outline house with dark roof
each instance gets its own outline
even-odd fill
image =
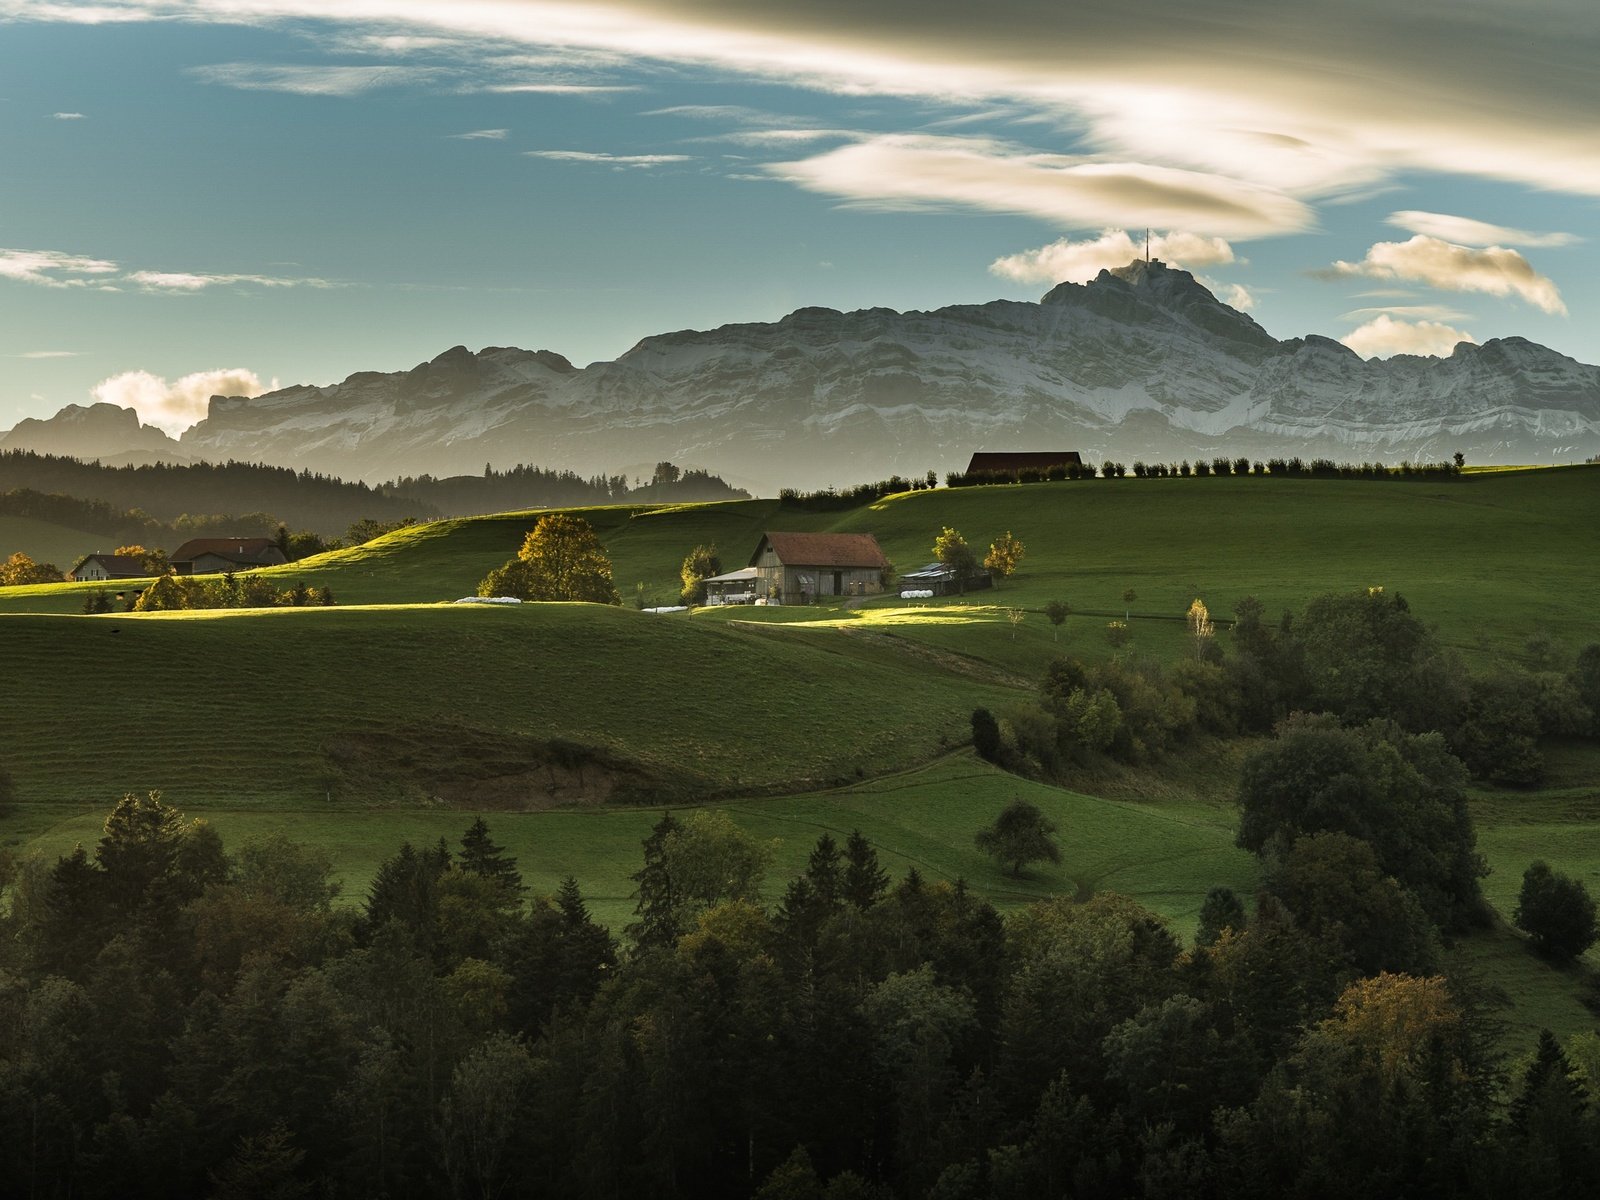
[[[89,555],[67,575],[67,579],[73,581],[97,581],[148,578],[150,573],[141,557],[134,556],[98,553]]]
[[[1082,467],[1081,453],[1074,451],[1022,451],[1018,452],[975,452],[971,458],[965,474],[1017,475],[1022,472],[1047,472],[1054,468]]]
[[[859,534],[765,532],[747,564],[755,569],[754,592],[771,603],[805,603],[819,597],[875,594],[881,592],[890,565],[872,534]]]
[[[179,574],[201,574],[234,572],[287,563],[287,557],[272,538],[199,538],[185,542],[171,556],[172,567]]]

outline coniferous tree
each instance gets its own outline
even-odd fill
[[[671,946],[681,933],[680,916],[681,897],[676,895],[664,854],[667,838],[682,831],[682,825],[668,812],[659,820],[643,843],[644,861],[640,871],[630,877],[637,885],[635,893],[637,921],[627,931],[640,948]]]
[[[1209,890],[1200,911],[1195,940],[1197,946],[1204,947],[1214,945],[1225,929],[1243,932],[1246,927],[1246,916],[1243,904],[1232,890],[1222,885]]]
[[[516,899],[526,892],[515,857],[509,855],[491,838],[487,824],[482,817],[478,817],[462,836],[459,863],[461,870],[475,874],[489,880],[504,889],[510,898]]]
[[[809,856],[805,876],[815,891],[818,902],[830,909],[835,908],[843,899],[844,879],[843,856],[831,834],[823,832]]]
[[[890,876],[880,865],[874,846],[857,830],[852,831],[847,841],[845,853],[846,863],[843,885],[845,899],[858,909],[865,910],[878,903],[887,890]]]

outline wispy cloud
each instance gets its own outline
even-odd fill
[[[1361,262],[1336,261],[1330,267],[1311,272],[1316,277],[1326,279],[1360,277],[1417,282],[1445,290],[1483,293],[1500,297],[1515,296],[1551,314],[1566,314],[1567,308],[1554,282],[1540,273],[1516,250],[1498,246],[1475,249],[1419,234],[1405,242],[1382,242],[1372,245]]]
[[[651,154],[623,155],[600,152],[541,150],[524,152],[527,156],[544,159],[592,164],[604,164],[622,168],[651,168],[666,164],[693,161],[692,156],[677,154]]]
[[[1421,304],[1417,305],[1393,305],[1360,307],[1341,314],[1341,319],[1361,320],[1384,314],[1411,319],[1437,321],[1446,321],[1472,319],[1469,314],[1446,305]]]
[[[175,435],[207,416],[210,397],[214,395],[255,397],[278,386],[277,380],[265,385],[254,372],[240,367],[197,372],[172,381],[142,370],[124,372],[101,381],[91,390],[95,400],[135,410],[142,421]]]
[[[137,271],[123,277],[125,281],[150,292],[168,292],[191,293],[218,286],[249,285],[270,288],[309,287],[321,289],[340,286],[332,281],[316,278],[275,277],[252,274]]]
[[[57,112],[50,115],[51,119],[63,121],[74,121],[86,119],[86,114],[75,112]]]
[[[409,86],[430,81],[443,74],[439,69],[427,67],[391,65],[280,65],[236,62],[189,68],[187,74],[201,82],[243,90],[280,92],[299,95],[348,97],[360,95],[380,88]]]
[[[1227,177],[1137,163],[1116,163],[1037,153],[988,139],[887,134],[803,160],[767,165],[767,172],[806,189],[836,196],[863,206],[889,210],[966,208],[1031,216],[1069,228],[1114,226],[1130,220],[1154,226],[1185,228],[1215,237],[1248,237],[1297,231],[1313,223],[1309,208],[1293,198]]]
[[[1400,321],[1387,314],[1383,314],[1354,330],[1340,341],[1364,358],[1386,358],[1399,354],[1423,355],[1441,357],[1449,355],[1458,343],[1477,340],[1465,331],[1434,321]]]
[[[120,270],[116,262],[58,251],[10,249],[0,248],[0,278],[49,287],[87,287],[98,286]]]
[[[601,96],[610,94],[636,92],[644,89],[635,85],[612,85],[557,83],[507,83],[484,86],[480,89],[470,89],[502,94],[544,94],[548,95]]]
[[[484,129],[450,135],[452,138],[466,140],[504,140],[509,134],[509,129]]]
[[[1096,238],[1077,241],[1064,238],[1045,246],[1000,258],[991,263],[989,271],[1002,277],[1026,283],[1085,282],[1096,277],[1101,270],[1123,266],[1144,254],[1143,240],[1137,241],[1124,229],[1107,229]],[[1153,236],[1149,245],[1153,256],[1183,267],[1201,267],[1235,262],[1235,254],[1230,244],[1221,238],[1201,237],[1181,231]]]
[[[325,279],[281,277],[242,273],[217,273],[129,270],[115,261],[58,251],[40,250],[0,249],[0,279],[52,288],[86,288],[115,292],[130,286],[152,293],[194,293],[213,286],[246,285],[270,288],[304,287],[330,288],[342,285]]]
[[[1538,233],[1457,216],[1414,210],[1392,212],[1386,219],[1387,223],[1414,233],[1469,246],[1519,245],[1533,247],[1560,247],[1574,244],[1583,240],[1575,235],[1563,232]]]
[[[74,351],[47,350],[26,352],[13,356],[20,359],[37,360],[62,359],[80,357],[83,353]]]

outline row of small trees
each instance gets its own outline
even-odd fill
[[[1405,461],[1393,466],[1380,462],[1342,463],[1322,457],[1307,461],[1297,456],[1253,461],[1250,457],[1218,457],[1167,463],[1135,461],[1130,471],[1137,478],[1162,478],[1246,475],[1257,477],[1435,480],[1459,477],[1464,466],[1464,456],[1458,452],[1452,461],[1428,462]],[[1090,464],[1062,464],[1046,468],[1027,468],[1015,471],[951,472],[946,475],[946,485],[952,488],[1004,484],[1123,478],[1130,474],[1126,464],[1108,460],[1097,466]]]

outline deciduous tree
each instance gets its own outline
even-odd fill
[[[1015,538],[1009,530],[991,543],[987,554],[983,562],[984,567],[1003,578],[1009,578],[1015,571],[1026,553],[1022,540]]]
[[[722,566],[714,545],[697,545],[684,560],[680,572],[682,583],[681,603],[689,606],[704,605],[706,598],[706,579],[722,574]]]
[[[1542,861],[1535,861],[1525,872],[1514,919],[1516,925],[1528,933],[1541,953],[1559,962],[1571,961],[1588,949],[1597,938],[1596,906],[1582,883],[1562,874],[1554,872]]]
[[[611,565],[591,525],[582,518],[563,513],[554,513],[541,517],[533,530],[528,534],[517,557],[491,573],[479,584],[478,593],[484,596],[501,595],[536,601],[579,601],[618,605],[621,601],[612,579]]]
[[[962,535],[954,528],[944,527],[935,540],[933,551],[935,559],[955,575],[959,591],[964,595],[964,584],[978,569],[976,556]]]
[[[973,838],[977,847],[1003,865],[1009,864],[1013,877],[1020,877],[1023,867],[1032,862],[1046,861],[1056,865],[1062,859],[1054,838],[1056,826],[1046,818],[1038,807],[1025,800],[1016,799],[1003,810],[993,825],[980,830]]]

